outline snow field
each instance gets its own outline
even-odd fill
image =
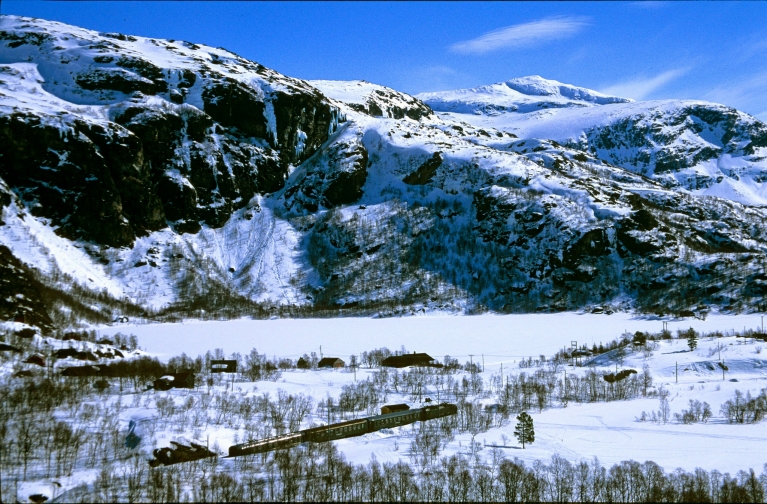
[[[638,421],[641,413],[659,410],[658,397],[625,401],[582,403],[530,411],[535,423],[536,441],[523,451],[512,435],[516,421],[475,436],[473,452],[487,463],[491,458],[494,445],[508,457],[518,457],[529,462],[550,458],[555,452],[573,461],[596,458],[608,466],[623,460],[654,460],[668,472],[678,467],[691,470],[697,467],[733,473],[746,468],[762,469],[767,442],[762,424],[728,424],[718,408],[738,390],[756,395],[767,383],[767,344],[728,336],[699,339],[698,348],[690,353],[685,339],[658,341],[651,355],[635,349],[620,363],[606,353],[595,359],[596,369],[605,373],[648,366],[654,381],[652,391],[661,387],[668,391],[672,417],[666,424]],[[322,346],[323,356],[339,356],[348,362],[348,356],[385,345],[394,351],[404,344],[408,351],[424,351],[440,360],[445,353],[464,361],[482,362],[484,352],[485,372],[481,374],[487,390],[491,376],[503,370],[504,375],[535,372],[536,367],[519,369],[519,360],[527,356],[551,355],[576,340],[589,345],[609,342],[625,331],[661,331],[661,320],[644,319],[621,313],[606,315],[564,313],[540,315],[429,316],[389,319],[246,320],[102,327],[100,333],[136,332],[140,346],[164,359],[183,351],[192,356],[220,346],[227,353],[246,353],[253,347],[272,356],[297,358]],[[279,391],[313,397],[315,405],[329,396],[338,398],[343,386],[356,381],[350,370],[284,370],[280,380],[233,384],[237,394],[268,394],[275,399]],[[409,460],[410,444],[416,432],[411,425],[336,442],[349,461],[364,464],[373,456],[380,461]],[[756,315],[713,315],[704,320],[667,320],[670,332],[693,327],[699,332],[730,331],[735,327],[757,327],[762,320]],[[707,401],[715,415],[706,423],[684,425],[673,419],[673,414],[689,408],[689,400]],[[472,435],[458,433],[440,455],[472,454]],[[211,447],[215,441],[223,450],[243,437],[233,429],[220,429],[207,433]],[[408,395],[390,393],[386,403],[404,402],[419,408]],[[171,431],[157,433],[158,446],[180,435]],[[586,367],[561,366],[560,373],[584,374]],[[729,369],[723,382],[720,367],[715,367],[720,352]],[[372,376],[375,370],[357,369],[357,382]],[[190,392],[176,390],[164,393],[177,397],[177,405]],[[326,423],[313,411],[304,423]],[[480,400],[487,405],[494,404],[493,394]],[[423,394],[437,400],[437,390],[428,390]],[[679,364],[679,382],[675,383],[675,363]]]
[[[377,319],[356,317],[325,319],[294,319],[211,321],[187,320],[181,323],[119,324],[97,327],[101,334],[110,335],[119,332],[136,334],[141,347],[150,354],[166,359],[184,352],[188,355],[195,356],[220,347],[228,354],[234,352],[247,353],[253,348],[270,356],[297,358],[322,346],[325,355],[346,358],[354,354],[384,346],[396,351],[403,345],[410,351],[426,352],[437,359],[447,355],[468,361],[470,352],[479,358],[484,354],[486,365],[515,362],[522,358],[543,355],[550,356],[575,341],[588,345],[606,343],[618,337],[625,331],[659,332],[665,320],[671,332],[691,327],[700,332],[740,330],[744,327],[754,329],[762,322],[759,315],[710,315],[705,319],[663,319],[620,312],[609,315],[568,312],[551,314],[522,314],[506,315],[486,314],[474,316],[435,315]]]

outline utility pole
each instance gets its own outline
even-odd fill
[[[473,354],[469,354],[470,356],[470,365],[472,373],[474,372],[473,361]]]
[[[572,363],[573,367],[575,367],[577,359],[576,355],[578,346],[576,341],[572,340],[574,341],[571,341],[571,351]]]
[[[678,362],[676,362],[675,365],[675,382],[678,383]]]
[[[482,370],[483,374],[485,370],[484,355],[485,354],[482,354]]]

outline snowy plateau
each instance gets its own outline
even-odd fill
[[[305,80],[289,77],[225,50],[191,42],[97,32],[41,19],[0,15],[0,332],[0,501],[366,501],[764,501],[767,484],[765,420],[767,413],[767,338],[760,315],[767,305],[767,125],[726,105],[691,100],[634,101],[531,75],[470,89],[410,95],[366,81]],[[457,405],[457,414],[323,443],[307,443],[266,453],[226,458],[230,446],[380,414],[382,406],[403,403],[415,410],[440,401]],[[388,369],[382,360],[423,351],[435,359],[431,365]],[[513,434],[523,410],[533,418],[536,439],[522,448]],[[211,360],[236,360],[238,373],[212,373]],[[344,359],[339,368],[319,368],[323,356]]]

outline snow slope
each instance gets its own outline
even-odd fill
[[[220,49],[184,42],[95,32],[48,21],[3,16],[0,67],[1,204],[4,214],[0,242],[49,277],[60,270],[83,284],[141,306],[146,312],[253,315],[300,306],[303,312],[349,310],[386,316],[418,313],[572,311],[594,305],[668,313],[705,313],[713,306],[732,311],[748,310],[764,302],[762,253],[767,249],[765,210],[753,205],[763,198],[760,155],[763,125],[736,111],[700,102],[636,103],[533,76],[488,87],[443,94],[440,103],[498,105],[494,112],[436,114],[419,98],[361,81],[299,81]],[[521,137],[521,123],[540,139]],[[120,309],[109,306],[112,321]]]
[[[616,103],[628,103],[634,100],[606,95],[595,91],[536,76],[528,76],[475,88],[417,94],[417,98],[422,100],[436,111],[454,113],[497,116],[505,112],[526,113],[544,109],[559,108],[577,108]]]
[[[599,93],[535,77],[527,78],[476,88],[417,95],[443,117],[485,128],[492,128],[511,133],[522,139],[549,139],[587,151],[608,162],[656,179],[667,185],[680,187],[695,194],[715,196],[741,202],[748,205],[763,205],[767,203],[767,190],[763,184],[767,170],[767,127],[753,117],[714,103],[690,100],[669,100],[637,102],[603,95]],[[526,85],[510,85],[519,81]]]

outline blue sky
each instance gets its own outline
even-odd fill
[[[701,99],[724,103],[767,121],[767,2],[589,2],[473,3],[451,2],[394,3],[362,2],[55,2],[2,0],[1,13],[42,17],[101,31],[116,31],[137,35],[188,40],[226,48],[290,76],[311,79],[363,79],[412,93],[477,86],[531,74],[636,99],[677,98]]]

